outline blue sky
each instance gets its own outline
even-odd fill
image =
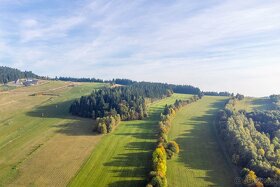
[[[106,79],[117,78],[129,78],[135,80],[155,81],[182,84],[191,84],[207,90],[238,92],[253,96],[263,96],[275,93],[280,93],[280,2],[267,0],[210,0],[206,1],[188,0],[133,1],[103,0],[0,0],[0,64],[34,72],[41,75],[56,76],[93,77]]]

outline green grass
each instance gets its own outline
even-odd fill
[[[235,107],[236,110],[244,110],[248,112],[251,112],[255,110],[270,110],[272,107],[271,103],[269,99],[270,98],[261,98],[245,97],[242,101],[237,100]]]
[[[180,154],[167,162],[167,178],[169,186],[176,187],[222,186],[228,187],[233,185],[233,175],[230,163],[227,162],[219,145],[217,136],[216,136],[214,128],[214,122],[217,111],[223,107],[226,99],[222,97],[214,97],[206,96],[200,100],[185,107],[177,113],[169,133],[169,140],[175,140],[180,146]]]
[[[2,93],[0,99],[0,179],[0,186],[3,186],[12,181],[21,173],[21,167],[25,162],[25,161],[32,157],[33,153],[41,150],[42,144],[44,144],[66,127],[60,124],[78,123],[80,120],[73,117],[68,113],[69,106],[72,100],[82,95],[89,94],[94,88],[98,88],[105,85],[101,84],[92,84],[88,83],[76,85],[75,87],[68,87],[68,83],[60,81],[43,81],[43,83],[39,85],[30,87],[23,87],[12,90],[7,93]],[[60,95],[55,97],[51,96],[28,96],[32,93],[43,92],[46,91]],[[44,117],[41,116],[43,112]],[[50,159],[52,154],[50,152]]]
[[[158,123],[160,114],[163,110],[165,104],[173,104],[176,99],[184,99],[190,97],[190,95],[174,94],[172,97],[161,100],[151,104],[149,107],[149,116],[147,119],[139,121],[134,121],[122,122],[112,133],[105,135],[94,150],[90,157],[68,186],[91,186],[99,187],[110,186],[108,187],[116,186],[120,187],[130,186],[145,186],[147,182],[146,181],[147,175],[150,170],[151,162],[151,155],[155,146],[156,136],[155,130],[158,128]]]
[[[16,86],[2,85],[0,85],[0,91],[8,91],[16,88]]]

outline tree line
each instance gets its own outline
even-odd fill
[[[160,84],[166,84],[169,88],[169,89],[173,90],[174,93],[191,94],[211,96],[219,96],[234,97],[234,93],[231,93],[226,91],[222,92],[208,91],[202,91],[198,88],[190,85],[177,85],[173,84],[159,83]],[[96,82],[107,83],[123,85],[128,86],[133,84],[140,83],[140,82],[135,81],[128,79],[122,79],[118,78],[110,80],[105,80],[93,78],[81,78],[65,77],[61,77],[57,78],[56,76],[56,80],[66,81],[77,82]],[[240,95],[242,94],[238,94],[236,95]]]
[[[4,66],[0,66],[0,82],[1,84],[5,84],[11,81],[16,81],[17,79],[30,78],[39,78],[39,76],[35,74],[30,71],[21,71],[17,69]]]
[[[95,78],[82,78],[66,77],[55,77],[55,80],[65,81],[78,82],[89,82],[106,83],[116,84],[125,85],[131,85],[138,82],[134,81],[133,81],[129,79],[120,79],[118,78],[110,80],[106,80]]]
[[[275,184],[280,184],[280,129],[280,110],[254,111],[255,112],[238,111],[235,110],[235,104],[244,97],[239,95],[238,97],[233,98],[228,101],[223,110],[219,112],[216,125],[217,125],[217,129],[220,136],[224,141],[228,152],[234,164],[240,168],[240,176],[242,177],[244,186],[275,186]]]
[[[101,83],[105,82],[105,81],[101,79],[91,78],[81,78],[65,77],[55,77],[55,80],[65,81],[76,82],[96,82]]]
[[[140,81],[142,82],[135,81],[128,79],[120,79],[118,78],[110,80],[106,80],[93,78],[82,78],[64,77],[56,77],[55,80],[67,81],[76,82],[92,82],[109,83],[114,84],[125,85],[127,86],[139,83],[145,83],[158,84],[162,84],[166,86],[171,90],[176,93],[189,94],[200,94],[201,92],[202,91],[198,88],[190,85],[180,85],[161,83],[156,83],[148,82]],[[221,92],[217,94],[222,96],[225,94],[222,94],[227,92],[225,92]]]
[[[222,92],[208,91],[203,91],[202,94],[206,96],[234,96],[234,94],[232,93],[226,92]]]
[[[174,155],[179,153],[179,145],[174,141],[169,141],[167,135],[171,127],[171,122],[174,117],[175,117],[176,113],[180,108],[198,100],[201,97],[195,96],[194,95],[191,99],[185,100],[176,100],[174,104],[172,105],[166,105],[164,109],[163,113],[161,113],[159,124],[157,145],[155,149],[152,154],[152,170],[149,174],[148,178],[149,184],[148,182],[147,187],[166,187],[167,185],[167,180],[166,176],[167,168],[167,159],[171,159]]]

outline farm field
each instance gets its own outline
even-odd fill
[[[88,156],[95,145],[101,137],[90,134],[91,124],[91,120],[72,117],[68,112],[69,105],[73,99],[88,94],[95,88],[99,88],[104,86],[104,84],[90,83],[75,83],[56,81],[42,81],[39,85],[28,87],[22,87],[7,91],[0,92],[0,182],[0,186],[36,186],[64,186],[68,181],[79,168],[83,161]]]
[[[165,105],[174,103],[176,99],[185,99],[191,97],[191,95],[177,94],[173,94],[173,96],[153,103],[149,106],[148,114],[149,112],[149,117],[144,120],[122,122],[111,134],[105,135],[93,151],[90,157],[70,183],[69,186],[93,186],[97,187],[110,186],[108,187],[117,186],[145,186],[147,182],[146,181],[147,175],[150,170],[151,164],[151,155],[155,145],[156,137],[156,131],[160,115]]]
[[[180,145],[180,154],[167,162],[167,178],[169,186],[183,187],[202,186],[223,186],[228,187],[233,185],[234,176],[230,165],[226,160],[221,149],[220,149],[214,129],[215,114],[223,107],[226,100],[222,97],[205,96],[200,100],[185,107],[180,110],[173,121],[171,129],[169,133],[169,140],[174,140]]]

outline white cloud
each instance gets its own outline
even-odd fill
[[[259,1],[255,0],[243,1],[188,1],[181,0],[174,2],[163,2],[155,1],[151,2],[137,1],[126,2],[120,1],[90,1],[58,15],[48,15],[32,13],[20,13],[14,23],[19,23],[19,30],[10,30],[10,24],[0,36],[0,49],[4,50],[5,57],[10,59],[11,63],[18,67],[29,68],[36,72],[53,76],[57,75],[72,76],[94,76],[102,78],[127,77],[132,79],[194,84],[206,90],[226,90],[244,93],[248,95],[262,95],[280,91],[275,85],[279,85],[280,75],[279,71],[280,49],[280,3],[276,1]],[[19,41],[14,41],[17,35]],[[62,11],[64,7],[59,7]],[[264,89],[259,89],[260,85]]]
[[[85,18],[83,17],[76,16],[72,16],[72,17],[61,18],[55,19],[50,22],[47,20],[42,21],[39,25],[37,21],[33,19],[23,20],[23,29],[21,30],[20,37],[22,42],[27,42],[39,40],[45,40],[56,39],[60,37],[64,37],[67,36],[67,32],[71,29],[77,26],[83,22]]]
[[[31,27],[35,27],[38,23],[39,22],[35,19],[25,19],[27,20],[23,20],[22,23],[23,27],[27,27],[27,28]]]

